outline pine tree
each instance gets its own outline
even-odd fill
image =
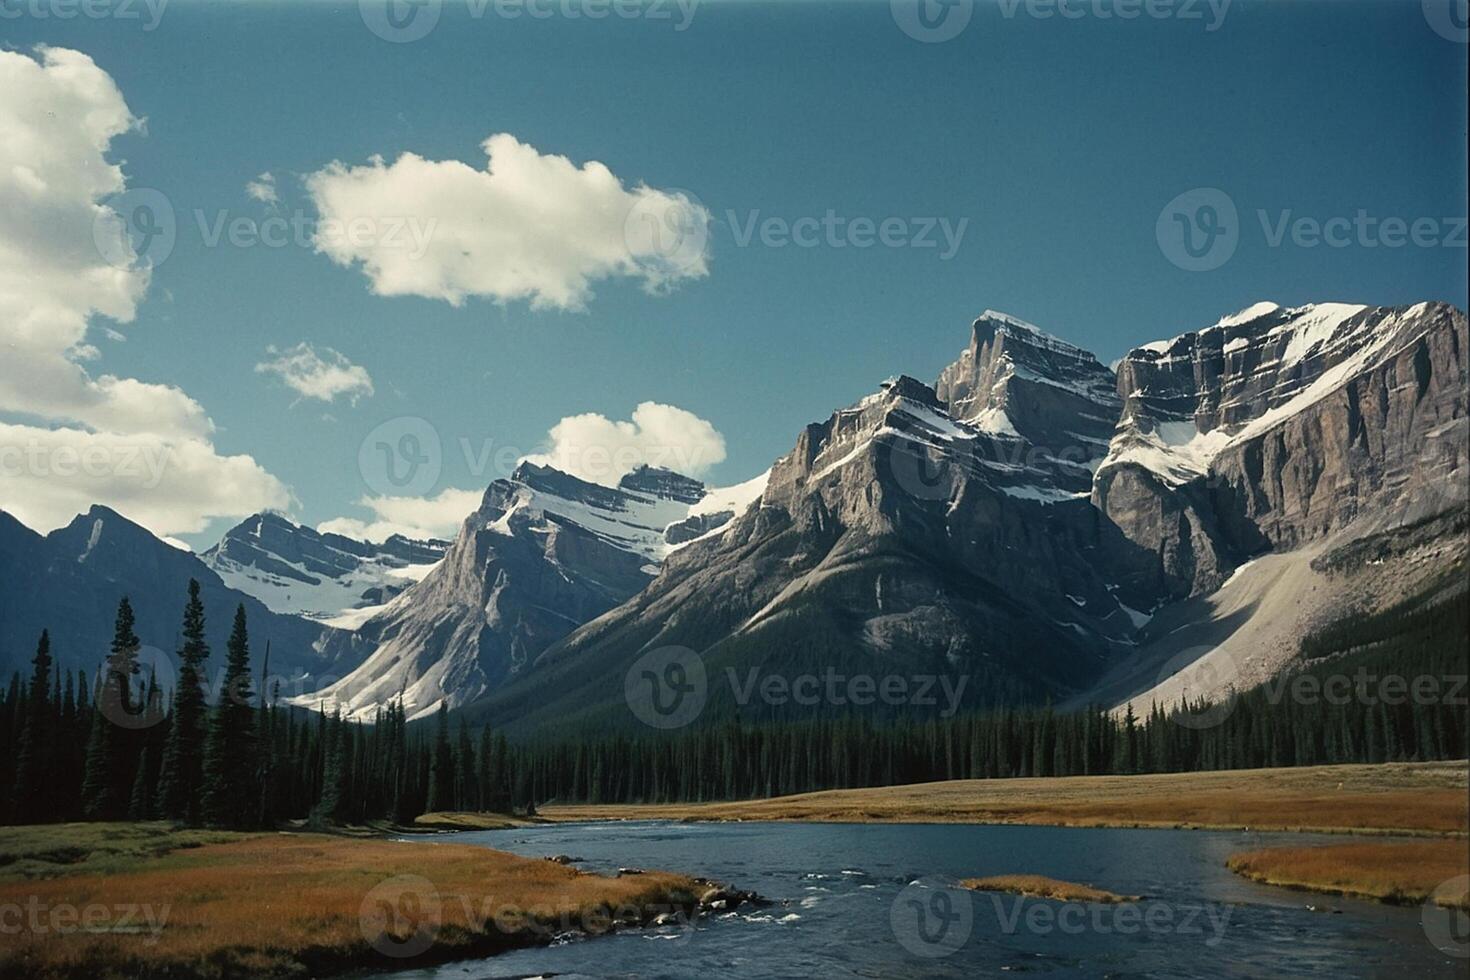
[[[429,789],[426,811],[431,813],[452,810],[454,806],[454,765],[449,733],[447,705],[441,703],[437,718],[437,728],[434,748],[430,770]]]
[[[231,827],[245,826],[252,822],[255,811],[245,803],[256,798],[253,787],[255,769],[254,732],[248,634],[244,606],[239,605],[227,645],[224,681],[218,702],[209,720],[204,757],[202,815],[206,824]]]
[[[134,760],[129,755],[134,742],[125,724],[132,714],[132,677],[138,673],[137,654],[141,644],[134,631],[134,615],[128,598],[124,596],[119,603],[110,653],[105,664],[97,693],[89,738],[82,792],[83,811],[89,819],[115,819],[122,815],[132,785]]]
[[[318,826],[327,826],[341,821],[345,803],[344,788],[346,777],[343,741],[347,731],[341,720],[339,712],[335,712],[323,731],[326,742],[324,746],[322,792],[319,800],[311,815],[311,822]]]
[[[151,819],[152,801],[151,784],[149,778],[149,752],[145,748],[138,764],[137,771],[131,791],[127,814],[129,820],[144,821]]]
[[[51,663],[49,632],[42,630],[35,655],[24,724],[19,739],[14,806],[17,822],[33,823],[55,819],[49,771],[55,745],[52,729],[53,714],[58,706],[53,706],[48,699]]]
[[[202,672],[209,650],[205,637],[205,618],[198,581],[190,579],[183,620],[182,643],[179,654],[181,664],[174,699],[171,727],[163,758],[159,792],[159,813],[165,818],[195,824],[200,822],[200,801],[203,779],[202,758],[204,747],[207,711]]]

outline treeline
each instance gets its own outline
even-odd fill
[[[1305,668],[1216,703],[1200,701],[1166,713],[1156,706],[1139,718],[1129,709],[1120,716],[1097,709],[1062,714],[1049,710],[1005,710],[944,720],[874,726],[860,716],[751,726],[737,721],[672,737],[614,737],[588,741],[536,741],[518,748],[515,777],[531,799],[606,803],[721,800],[951,779],[1119,774],[1470,758],[1470,690],[1466,686],[1470,597],[1463,593],[1435,605],[1397,608],[1386,615],[1353,617],[1301,642]]]
[[[142,676],[133,610],[126,597],[120,601],[110,653],[95,678],[57,668],[46,631],[39,638],[28,680],[16,674],[0,697],[0,785],[14,790],[0,796],[0,819],[9,824],[80,820],[165,819],[185,824],[241,829],[274,827],[292,819],[336,825],[386,819],[406,824],[428,809],[511,809],[514,785],[507,741],[483,728],[474,747],[462,725],[457,744],[451,744],[447,714],[441,710],[435,733],[411,733],[398,702],[383,708],[370,725],[280,704],[275,692],[257,691],[253,685],[248,627],[243,606],[235,611],[215,705],[207,704],[205,677],[211,657],[198,585],[191,581],[184,611],[176,684],[166,692],[155,675]],[[263,682],[268,670],[268,650],[260,674]]]
[[[442,708],[431,722],[409,726],[398,702],[381,709],[371,725],[279,704],[276,694],[253,689],[244,608],[236,610],[216,705],[207,705],[203,677],[210,657],[197,585],[191,584],[183,619],[178,682],[167,695],[154,677],[140,677],[132,611],[123,599],[109,656],[96,683],[55,671],[46,634],[39,639],[29,683],[16,676],[0,699],[0,784],[14,787],[0,814],[7,822],[153,818],[232,828],[272,827],[293,819],[321,825],[390,821],[406,824],[427,811],[530,811],[547,801],[611,803],[723,800],[962,778],[1049,777],[1470,758],[1466,642],[1470,632],[1470,597],[1463,593],[1442,603],[1363,617],[1303,639],[1301,670],[1215,703],[1189,703],[1169,712],[1024,709],[890,723],[854,713],[804,721],[749,724],[733,718],[674,734],[526,740],[513,746],[487,726],[473,732]]]

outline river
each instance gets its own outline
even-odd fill
[[[701,919],[696,925],[633,931],[432,968],[374,975],[402,980],[454,980],[543,976],[625,978],[968,978],[1020,973],[1040,977],[1465,977],[1465,963],[1438,952],[1421,926],[1419,909],[1282,890],[1243,881],[1223,867],[1227,855],[1238,850],[1304,840],[1303,836],[1231,832],[954,825],[616,822],[559,825],[437,836],[431,840],[480,845],[531,856],[568,854],[589,871],[634,866],[702,875],[759,893],[775,904]],[[958,878],[1010,873],[1035,873],[1147,898],[1134,906],[1090,906],[954,890]]]

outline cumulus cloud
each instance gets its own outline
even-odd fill
[[[247,183],[245,188],[248,195],[255,200],[270,205],[275,205],[279,201],[274,174],[266,170]]]
[[[40,531],[60,525],[95,502],[112,506],[161,534],[197,532],[214,516],[238,516],[290,502],[286,487],[247,456],[220,456],[212,446],[213,425],[200,404],[175,386],[106,374],[94,377],[83,364],[101,356],[87,338],[90,321],[100,316],[122,324],[131,322],[153,274],[149,260],[135,251],[122,216],[109,202],[128,189],[120,167],[106,158],[113,139],[140,126],[111,77],[80,52],[41,46],[33,55],[0,50],[0,214],[0,343],[0,506]],[[143,461],[159,463],[155,473]]]
[[[259,373],[274,375],[301,397],[330,402],[344,396],[354,405],[362,397],[371,397],[374,393],[373,381],[366,369],[353,363],[340,353],[330,348],[323,348],[320,353],[305,341],[287,350],[267,347],[269,359],[256,365],[255,370]]]
[[[641,464],[665,468],[698,478],[727,457],[724,437],[711,423],[686,410],[674,406],[648,401],[639,404],[629,420],[616,420],[594,413],[565,417],[549,430],[547,451],[527,457],[527,461],[553,467],[592,482],[614,486],[621,477]]]
[[[431,538],[453,538],[466,517],[479,507],[483,492],[447,488],[432,498],[379,496],[361,498],[358,503],[374,513],[372,521],[343,517],[321,523],[316,529],[323,533],[336,533],[376,543],[396,534],[418,539]]]
[[[320,215],[315,247],[342,267],[360,266],[376,295],[415,295],[461,305],[467,297],[483,297],[502,303],[525,299],[534,308],[583,310],[596,282],[615,277],[631,277],[652,293],[668,290],[682,280],[706,276],[708,211],[687,194],[657,190],[641,185],[629,188],[603,164],[592,160],[579,167],[565,157],[540,152],[505,133],[490,136],[482,145],[488,159],[484,170],[458,161],[434,161],[406,152],[389,165],[378,155],[359,167],[336,162],[306,177],[306,187]]]

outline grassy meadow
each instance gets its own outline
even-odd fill
[[[541,859],[524,858],[476,846],[414,843],[303,833],[233,834],[173,830],[163,823],[62,825],[6,828],[0,848],[0,919],[8,928],[0,931],[0,978],[73,978],[314,976],[364,967],[386,968],[479,955],[547,941],[563,931],[604,932],[619,924],[644,924],[660,914],[690,915],[711,886],[694,878],[655,872],[607,878]]]
[[[1028,824],[1066,826],[1148,827],[1437,836],[1466,834],[1470,827],[1466,762],[1432,762],[1217,771],[1194,773],[969,780],[821,792],[749,801],[691,804],[542,806],[541,818],[568,821],[638,819]]]

